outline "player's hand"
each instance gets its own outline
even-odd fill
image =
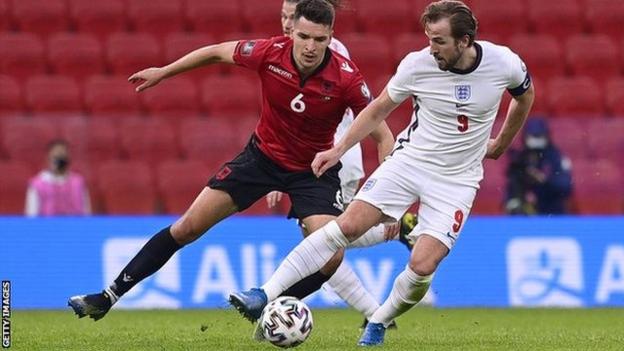
[[[268,207],[268,208],[272,209],[276,206],[278,202],[280,202],[283,196],[283,193],[278,191],[272,191],[266,195],[266,199]]]
[[[399,222],[394,222],[396,223],[384,224],[384,240],[387,241],[393,240],[399,233],[400,229],[400,225]]]
[[[317,153],[311,165],[313,173],[318,177],[321,177],[323,173],[330,168],[337,164],[341,156],[340,152],[336,148],[332,148],[322,152]]]
[[[485,158],[492,159],[496,160],[497,159],[503,154],[504,150],[499,144],[496,139],[489,139],[487,147],[487,150]]]
[[[165,78],[165,74],[163,68],[152,67],[135,73],[128,78],[128,81],[132,83],[144,82],[135,88],[136,92],[140,92],[146,89],[156,85]]]

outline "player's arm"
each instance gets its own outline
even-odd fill
[[[382,121],[370,134],[377,144],[377,149],[378,153],[379,163],[383,162],[386,156],[387,156],[392,152],[394,145],[394,137],[391,131],[385,121]]]
[[[328,169],[337,163],[344,153],[357,143],[373,132],[399,104],[392,101],[385,88],[379,97],[374,99],[367,107],[363,109],[355,119],[354,122],[344,137],[331,149],[317,154],[312,163],[312,169],[316,176],[320,176]]]
[[[500,131],[496,137],[489,140],[487,150],[486,158],[497,159],[505,152],[512,142],[514,137],[522,127],[527,118],[534,100],[535,93],[533,84],[521,95],[514,96],[509,105],[506,118]]]
[[[153,67],[138,72],[130,76],[128,80],[132,83],[143,82],[136,89],[137,93],[158,84],[162,80],[201,66],[219,63],[225,63],[234,64],[233,55],[238,42],[232,41],[208,46],[200,48],[189,53],[181,58],[170,64],[162,67]]]

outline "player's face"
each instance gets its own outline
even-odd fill
[[[292,33],[294,25],[294,16],[296,7],[296,3],[292,3],[285,0],[282,5],[281,16],[281,23],[284,36],[292,36]]]
[[[293,54],[295,62],[302,73],[309,73],[319,66],[323,59],[328,46],[331,40],[332,30],[329,26],[312,22],[303,17],[294,22],[292,38],[293,36]]]
[[[430,43],[430,52],[434,57],[440,69],[446,71],[454,67],[460,59],[464,51],[467,46],[467,42],[457,40],[452,36],[450,23],[448,18],[444,18],[434,23],[428,23],[426,26],[425,32],[429,39]]]

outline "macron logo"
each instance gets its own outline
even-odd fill
[[[292,73],[291,73],[279,68],[269,64],[268,69],[271,71],[275,73],[288,79],[292,79],[293,77]]]
[[[353,73],[354,71],[354,69],[352,67],[351,68],[347,62],[343,62],[341,65],[341,69],[349,73]]]

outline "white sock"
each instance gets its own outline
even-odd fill
[[[348,264],[344,260],[329,280],[328,283],[335,292],[346,302],[355,309],[364,315],[369,319],[380,306],[377,301],[363,285],[360,279]]]
[[[361,247],[367,247],[375,245],[381,243],[385,241],[384,232],[385,228],[383,224],[379,224],[371,228],[360,237],[349,244],[348,248]]]
[[[336,221],[331,221],[324,226],[311,234],[296,246],[288,255],[269,279],[262,287],[266,294],[269,302],[278,297],[281,293],[297,282],[310,275],[320,270],[339,249],[347,246],[349,242],[342,232]]]
[[[394,319],[402,314],[418,303],[425,295],[431,283],[433,275],[421,276],[412,271],[407,265],[406,268],[395,280],[392,291],[386,300],[373,315],[369,320],[371,323],[382,323],[387,327]]]

